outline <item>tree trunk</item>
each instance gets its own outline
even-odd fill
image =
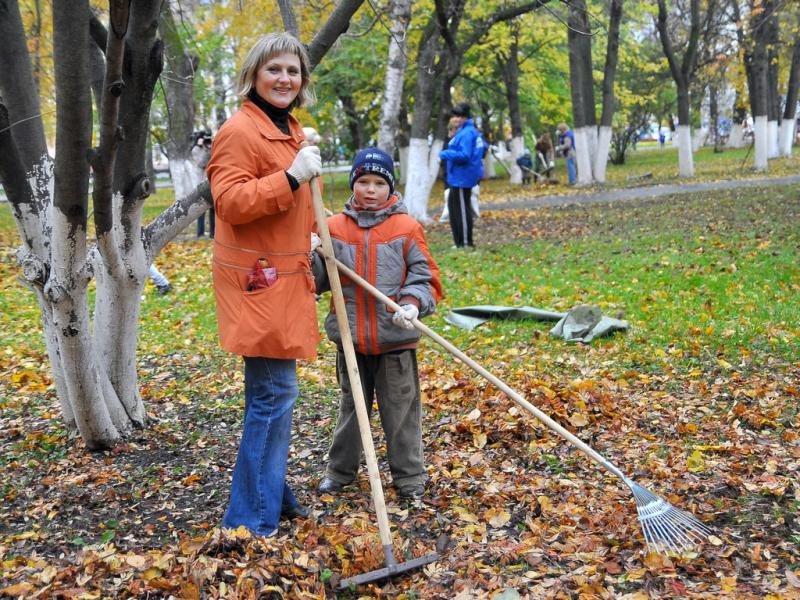
[[[345,94],[341,94],[337,97],[341,103],[346,121],[346,125],[349,131],[353,145],[357,149],[363,148],[364,144],[363,124],[356,106],[354,99],[349,95]]]
[[[765,13],[772,12],[771,3],[766,1],[762,11],[754,14],[751,22],[752,40],[752,49],[747,55],[746,63],[750,68],[750,75],[748,79],[750,87],[750,101],[754,124],[754,167],[758,172],[768,169],[769,142],[768,137],[768,56],[767,52],[768,34]]]
[[[509,110],[512,137],[511,144],[512,159],[509,183],[517,185],[522,184],[522,172],[516,161],[522,154],[524,150],[524,145],[522,120],[519,102],[519,75],[520,71],[519,60],[519,47],[518,43],[519,37],[518,26],[512,22],[510,27],[511,31],[510,40],[507,53],[503,52],[497,55],[498,68],[503,78]]]
[[[796,36],[793,48],[789,77],[783,114],[780,129],[780,138],[779,147],[780,155],[785,156],[791,156],[792,146],[795,138],[796,120],[796,110],[799,94],[800,96],[800,36]],[[796,14],[798,18],[798,26],[800,26],[800,10],[797,10]]]
[[[658,15],[656,23],[663,49],[676,85],[677,91],[678,126],[676,130],[679,154],[679,177],[690,177],[694,175],[691,133],[691,106],[689,89],[695,70],[700,31],[699,0],[690,0],[691,21],[689,37],[682,59],[679,64],[668,27],[668,16],[665,0],[658,0]]]
[[[608,35],[602,91],[602,108],[600,124],[598,135],[597,150],[594,156],[593,170],[595,182],[605,183],[608,157],[612,134],[612,125],[615,103],[614,86],[619,50],[619,30],[623,12],[623,0],[612,0],[609,9],[609,18]]]
[[[709,120],[710,134],[712,138],[714,149],[714,153],[718,153],[722,152],[721,142],[719,132],[718,90],[715,84],[709,87]]]
[[[284,30],[292,34],[299,39],[300,34],[298,25],[292,3],[290,0],[278,0],[283,26]]]
[[[168,136],[164,146],[169,162],[170,175],[177,198],[186,197],[206,176],[192,158],[191,152],[195,141],[193,137],[195,112],[194,105],[193,83],[198,64],[198,58],[187,53],[169,2],[164,2],[159,17],[159,29],[164,45],[164,55],[168,76],[162,79],[168,118]]]
[[[410,215],[422,222],[428,222],[427,206],[430,189],[432,185],[431,175],[428,171],[429,155],[432,151],[427,140],[434,99],[434,93],[439,68],[436,62],[440,39],[435,22],[431,20],[424,31],[420,44],[417,62],[417,79],[414,110],[411,127],[408,156],[408,168],[405,191],[405,201]]]
[[[66,377],[68,399],[79,431],[90,449],[108,447],[126,431],[124,412],[115,396],[107,396],[92,344],[87,289],[90,275],[86,259],[89,165],[86,160],[91,142],[92,121],[89,55],[89,0],[69,2],[62,0],[53,3],[54,53],[59,58],[55,64],[56,93],[59,100],[57,107],[56,155],[52,220],[52,248],[50,277],[45,286],[45,294],[51,302],[61,361]]]
[[[779,81],[779,33],[778,6],[771,10],[767,20],[767,34],[768,38],[767,51],[767,66],[768,130],[768,159],[779,157],[778,129],[781,116],[781,99],[778,91]]]
[[[390,33],[388,57],[385,79],[383,99],[378,136],[378,147],[386,151],[390,156],[394,157],[399,124],[398,118],[403,92],[404,76],[407,59],[407,31],[411,16],[411,0],[392,0],[390,11]]]
[[[32,74],[32,67],[19,9],[17,2],[3,2],[4,6],[0,7],[0,99],[8,109],[9,122],[13,125],[11,135],[26,169],[31,169],[34,164],[40,163],[47,154],[47,149],[43,124],[40,116],[41,112],[38,93],[29,90],[39,90]]]
[[[577,158],[577,184],[581,186],[589,185],[593,182],[591,150],[592,138],[589,129],[595,129],[596,136],[596,122],[592,73],[591,40],[585,0],[571,0],[569,3],[568,26],[569,63],[570,69],[570,90],[572,102],[573,128]]]

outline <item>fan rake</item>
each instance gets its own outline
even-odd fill
[[[660,553],[679,553],[691,550],[702,543],[713,533],[711,529],[691,515],[676,508],[664,499],[637,484],[623,475],[623,482],[631,489],[636,503],[638,516],[648,548]]]
[[[584,453],[611,473],[622,480],[632,492],[636,503],[638,516],[648,549],[660,553],[671,553],[680,554],[691,550],[702,544],[712,533],[711,529],[693,516],[676,508],[663,498],[639,485],[626,476],[621,470],[599,453],[529,402],[524,397],[472,359],[451,343],[416,319],[412,322],[416,328],[497,387],[519,406],[531,413],[544,425]],[[337,259],[337,268],[371,295],[395,311],[402,310],[399,305]]]

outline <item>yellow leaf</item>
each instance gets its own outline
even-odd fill
[[[705,471],[705,461],[703,455],[699,450],[695,450],[687,459],[687,469],[692,472],[697,473]]]
[[[493,509],[488,510],[485,515],[488,522],[493,528],[500,528],[504,526],[509,522],[511,517],[510,513],[503,509]]]
[[[487,441],[487,437],[485,433],[482,432],[473,434],[473,442],[476,447],[480,449],[486,445]]]
[[[575,413],[570,416],[569,420],[572,425],[576,427],[582,427],[588,425],[588,420],[585,414],[581,413]]]
[[[149,569],[145,570],[142,574],[142,579],[146,581],[156,578],[161,576],[162,572],[161,570],[154,567],[150,567]]]

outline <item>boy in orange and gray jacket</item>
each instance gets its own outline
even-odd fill
[[[390,156],[378,148],[367,148],[356,154],[350,174],[350,186],[353,192],[342,213],[329,217],[328,225],[336,258],[402,306],[403,312],[392,312],[353,282],[343,276],[342,287],[368,413],[372,411],[372,397],[376,395],[394,484],[403,498],[420,498],[427,478],[423,460],[421,421],[421,403],[416,351],[420,333],[413,325],[413,319],[433,313],[442,293],[439,270],[429,250],[422,226],[408,214],[399,194],[394,193],[394,166]],[[320,492],[337,492],[354,479],[359,466],[362,451],[356,415],[336,317],[332,309],[325,319],[325,328],[330,340],[337,344],[337,375],[342,391],[338,421],[334,431],[326,474],[319,486]],[[314,266],[318,294],[330,289],[323,262],[316,256]]]

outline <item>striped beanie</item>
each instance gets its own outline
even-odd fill
[[[394,165],[391,156],[384,151],[378,148],[371,147],[360,150],[356,155],[353,161],[349,179],[349,184],[352,191],[355,181],[360,177],[366,174],[374,174],[379,176],[386,180],[390,188],[390,193],[394,193]]]

